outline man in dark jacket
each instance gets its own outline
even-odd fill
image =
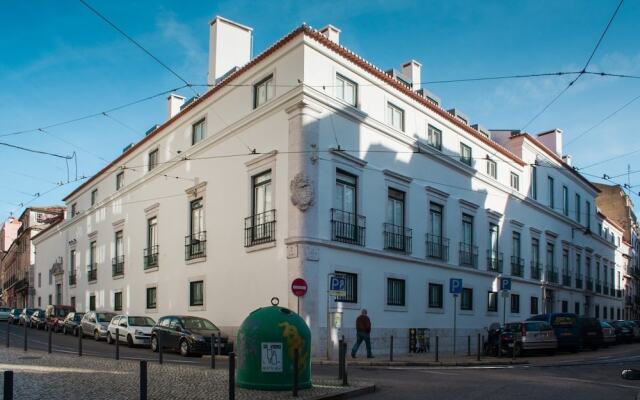
[[[360,345],[364,341],[366,346],[367,354],[367,358],[373,358],[371,351],[370,336],[371,328],[371,324],[370,320],[367,315],[367,310],[363,309],[360,316],[356,320],[357,341],[354,345],[351,352],[352,357],[355,358]]]

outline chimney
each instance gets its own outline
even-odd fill
[[[249,62],[251,58],[252,48],[252,28],[242,25],[219,16],[216,16],[210,23],[209,54],[208,85],[214,85],[218,79],[234,68],[242,66]]]
[[[168,119],[172,118],[180,112],[181,108],[185,101],[185,97],[172,93],[168,97]]]
[[[572,156],[570,155],[565,155],[563,156],[562,157],[563,161],[569,166],[572,167]]]
[[[558,156],[562,156],[562,149],[563,145],[562,140],[562,130],[556,128],[545,132],[539,133],[536,138],[546,147],[550,150],[557,154]]]
[[[415,60],[410,60],[402,65],[402,74],[406,77],[411,80],[413,90],[416,91],[420,89],[421,75],[421,64]]]
[[[330,24],[329,24],[320,30],[320,33],[327,37],[330,40],[339,45],[339,41],[341,30],[334,26]]]

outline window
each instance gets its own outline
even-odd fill
[[[562,261],[563,275],[569,275],[569,253],[567,249],[563,249],[562,252]]]
[[[466,214],[462,214],[462,242],[469,246],[473,245],[474,241],[473,234],[473,216]]]
[[[70,218],[74,218],[76,216],[77,212],[77,203],[73,203],[71,206],[71,214]]]
[[[72,250],[70,250],[69,265],[69,269],[70,275],[75,275],[76,273],[76,250],[74,249]]]
[[[158,157],[159,151],[160,150],[156,149],[148,153],[148,171],[150,171],[155,168],[158,164]]]
[[[563,213],[566,217],[567,216],[569,215],[569,195],[567,186],[563,186]]]
[[[549,242],[547,244],[546,261],[546,265],[552,268],[555,264],[554,265],[555,251],[555,246],[553,243]]]
[[[575,217],[577,222],[581,222],[581,198],[579,194],[576,194],[575,197],[575,206],[576,208],[575,213]]]
[[[206,253],[206,236],[203,205],[203,199],[202,198],[190,201],[189,231],[189,235],[186,237],[185,246],[186,253],[185,256],[186,260],[190,260],[205,257]]]
[[[519,191],[520,187],[519,176],[518,174],[512,172],[510,176],[510,183],[512,188],[518,191]]]
[[[538,308],[538,297],[532,296],[530,299],[530,314],[532,315],[536,315],[539,313]]]
[[[401,279],[391,278],[387,278],[387,305],[392,306],[405,306],[405,280]]]
[[[335,208],[346,213],[355,214],[357,213],[356,206],[357,208],[357,177],[340,170],[336,170],[336,195]],[[349,221],[345,221],[343,222],[352,223]]]
[[[472,151],[471,147],[466,145],[462,143],[460,143],[460,161],[465,164],[469,166],[472,166]]]
[[[549,207],[553,209],[555,207],[554,198],[554,180],[553,178],[549,176],[548,179],[548,203]]]
[[[520,295],[518,294],[512,294],[510,295],[510,299],[511,313],[514,314],[519,314],[520,312]]]
[[[252,207],[253,215],[256,216],[262,215],[262,217],[265,217],[265,213],[273,209],[272,200],[272,191],[271,170],[269,170],[253,177],[252,180],[253,192]],[[265,221],[256,221],[256,225],[265,223]]]
[[[95,205],[97,202],[98,193],[98,189],[96,188],[97,189],[93,189],[91,193],[91,206]]]
[[[497,163],[494,161],[490,159],[487,159],[487,174],[495,179],[497,178]]]
[[[94,295],[90,295],[89,300],[89,311],[95,311],[96,307],[96,296]]]
[[[488,296],[487,311],[490,312],[497,312],[498,310],[498,305],[497,292],[490,291],[488,292]]]
[[[585,218],[587,230],[591,228],[591,203],[588,201],[586,201],[585,204]]]
[[[561,303],[561,312],[566,313],[568,312],[568,301],[564,300]]]
[[[497,258],[499,249],[498,248],[499,228],[497,224],[490,223],[489,226],[488,244],[490,252],[490,256],[493,258]]]
[[[51,269],[49,272],[49,283],[47,284],[52,285],[53,281],[53,275]],[[605,268],[605,282],[606,280],[606,266]]]
[[[199,280],[201,281],[196,281],[190,282],[190,288],[189,292],[190,294],[189,300],[189,304],[191,307],[198,306],[203,306],[204,302],[203,281]]]
[[[76,298],[75,296],[71,296],[70,299],[70,304],[74,309],[76,306]]]
[[[122,256],[123,256],[124,250],[123,235],[123,231],[117,231],[115,234],[115,255],[116,259],[117,259]]]
[[[575,302],[574,307],[574,312],[576,315],[580,315],[580,302]]]
[[[203,139],[205,138],[205,119],[202,119],[194,124],[192,127],[192,145],[194,145],[199,142]]]
[[[48,304],[51,305],[53,304],[53,297],[50,293],[48,296]]]
[[[122,309],[122,292],[115,292],[114,295],[114,311],[121,311]]]
[[[530,183],[530,197],[534,199],[537,199],[537,167],[535,166],[531,166],[531,173],[530,178],[531,182]]]
[[[341,100],[353,106],[357,106],[357,101],[358,87],[356,83],[350,80],[339,74],[336,74],[336,97]]]
[[[606,320],[607,318],[607,307],[605,307],[607,306],[603,307],[603,319]]]
[[[521,236],[519,232],[513,232],[512,237],[512,252],[516,262],[520,262],[521,252]]]
[[[429,295],[428,300],[428,304],[429,308],[443,308],[443,285],[439,284],[429,283],[428,286],[428,293]]]
[[[461,302],[460,304],[461,310],[465,310],[469,311],[473,310],[473,289],[469,288],[463,288],[461,294]]]
[[[442,132],[438,129],[430,125],[428,125],[427,134],[428,132],[428,137],[427,139],[430,146],[438,150],[442,150]]]
[[[197,235],[204,231],[204,224],[203,205],[202,198],[195,200],[190,203],[190,233],[193,237],[193,235]]]
[[[147,220],[147,247],[144,251],[144,267],[145,269],[154,267],[158,266],[158,256],[159,252],[158,241],[158,234],[157,217],[152,217]]]
[[[358,303],[358,275],[354,273],[336,271],[335,274],[338,275],[343,275],[345,278],[345,282],[346,292],[345,296],[336,297],[336,302],[351,303]]]
[[[393,225],[401,227],[405,226],[404,225],[404,205],[405,193],[401,191],[392,188],[388,188],[388,196],[386,218],[386,222]]]
[[[156,309],[157,305],[157,288],[155,287],[149,287],[147,288],[146,289],[146,309]]]
[[[404,110],[396,106],[391,103],[387,103],[387,123],[394,128],[401,131],[404,131]]]
[[[38,308],[41,308],[41,298],[39,295],[38,300]]]
[[[41,273],[38,273],[38,288],[41,288]]]
[[[264,104],[273,97],[274,91],[273,75],[269,75],[254,85],[254,109]]]
[[[531,243],[531,253],[532,261],[531,259],[532,264],[534,267],[538,267],[540,262],[540,250],[539,239],[535,238],[532,238]]]
[[[599,313],[600,315],[599,310],[599,305],[595,305],[595,318],[600,318]]]
[[[96,243],[97,242],[93,241],[90,243],[89,254],[89,264],[90,268],[94,268],[96,252]]]
[[[119,172],[116,176],[116,190],[119,190],[123,188],[124,184],[124,170],[123,172]]]

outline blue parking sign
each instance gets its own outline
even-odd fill
[[[346,296],[346,277],[343,275],[337,274],[330,276],[330,286],[329,291],[330,295],[337,296]]]
[[[511,282],[512,284],[511,278],[500,278],[500,290],[503,291],[510,291],[511,289]]]
[[[462,290],[462,279],[458,278],[451,278],[450,281],[450,293],[455,294],[460,294]]]

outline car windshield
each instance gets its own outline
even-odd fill
[[[509,323],[505,325],[505,331],[508,332],[519,332],[521,329],[521,324],[519,323]]]
[[[79,321],[83,318],[84,314],[78,313],[76,315],[75,313],[74,319],[75,321]]]
[[[18,309],[14,309],[10,312],[14,315],[18,315],[22,312]]]
[[[543,326],[543,324],[539,322],[529,322],[527,323],[526,324],[526,331],[531,332],[536,332],[540,331]]]
[[[114,313],[96,313],[96,318],[98,322],[110,322],[111,320],[115,315]]]
[[[553,326],[572,326],[576,324],[576,318],[572,316],[568,315],[558,315],[553,318],[552,323]]]
[[[607,328],[612,328],[612,327],[609,323],[602,321],[600,323],[602,327]]]
[[[31,315],[37,310],[31,309],[26,309],[25,311],[26,315]]]
[[[183,321],[185,329],[192,329],[215,330],[219,330],[214,324],[209,321],[205,319],[199,318],[184,318]]]
[[[1,307],[0,308],[0,312],[7,312],[11,310],[9,308]]]
[[[57,317],[65,317],[69,312],[69,310],[67,309],[54,309],[54,315]]]
[[[155,325],[155,321],[152,319],[148,317],[140,316],[136,316],[132,317],[128,317],[128,325],[131,326],[150,327]]]

